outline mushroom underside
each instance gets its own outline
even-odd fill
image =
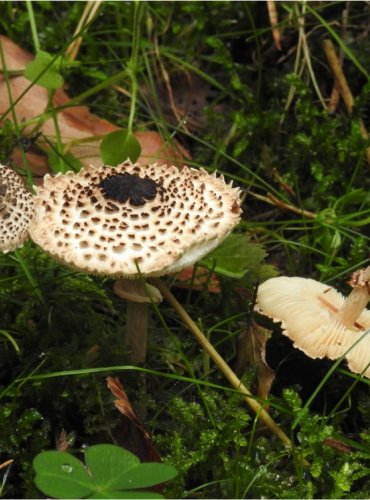
[[[338,310],[344,305],[345,297],[331,287],[310,279],[298,278],[278,277],[267,281],[261,285],[258,292],[256,310],[269,317],[276,323],[281,323],[283,334],[289,337],[293,342],[294,346],[313,358],[320,358],[327,357],[334,360],[345,356],[350,370],[356,373],[364,373],[365,376],[370,377],[370,368],[366,368],[370,362],[370,336],[365,333],[370,327],[370,311],[364,310],[357,319],[352,328],[348,328],[341,324],[337,316]]]

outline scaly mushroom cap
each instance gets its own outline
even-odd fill
[[[69,266],[92,273],[120,277],[135,278],[139,276],[138,267],[144,276],[157,276],[177,271],[197,261],[220,243],[240,220],[240,190],[225,183],[222,177],[211,176],[204,170],[198,170],[185,167],[180,171],[175,166],[133,164],[128,161],[114,168],[109,166],[84,168],[78,173],[68,172],[64,175],[59,174],[54,177],[46,176],[43,187],[37,187],[36,206],[36,217],[30,232],[32,239],[53,256]]]
[[[21,177],[10,168],[6,166],[0,165],[0,251],[5,253],[15,249],[23,244],[28,235],[28,230],[34,214],[33,197],[31,193],[26,190]]]
[[[352,347],[363,335],[366,329],[370,328],[370,311],[364,309],[351,329],[341,324],[337,317],[337,312],[343,305],[345,297],[331,287],[311,279],[296,277],[276,277],[268,280],[259,287],[257,298],[256,310],[271,318],[275,322],[281,322],[284,335],[293,340],[295,346],[313,358],[322,358],[339,359],[348,349],[352,348],[346,356],[350,370],[361,374],[370,362],[370,336],[366,336],[356,345]],[[370,368],[363,373],[370,378]]]

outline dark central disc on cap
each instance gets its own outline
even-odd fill
[[[135,174],[131,174],[127,173],[119,173],[115,175],[111,175],[100,182],[99,187],[101,189],[103,196],[107,199],[111,199],[123,203],[129,200],[132,205],[137,206],[144,205],[146,201],[155,199],[157,191],[157,182],[147,178],[142,178]]]

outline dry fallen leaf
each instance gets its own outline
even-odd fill
[[[126,393],[120,381],[117,377],[107,377],[107,384],[108,388],[115,397],[114,403],[117,409],[125,418],[121,420],[119,428],[115,430],[114,435],[120,445],[126,448],[135,454],[143,461],[152,461],[161,462],[161,457],[153,445],[151,438],[133,409]]]
[[[175,286],[179,288],[189,289],[199,291],[207,290],[210,293],[221,293],[221,287],[220,282],[216,274],[212,273],[206,268],[201,266],[197,266],[194,273],[194,266],[188,266],[179,272],[176,276]]]
[[[274,371],[267,365],[265,357],[266,343],[269,339],[272,332],[258,325],[252,321],[239,338],[238,347],[238,354],[235,369],[237,373],[243,373],[247,366],[255,366],[257,369],[257,385],[256,394],[261,398],[267,400],[269,395],[272,383],[274,379]]]
[[[332,438],[325,438],[323,442],[324,444],[341,452],[347,454],[356,451],[352,447],[336,439]]]
[[[73,445],[75,440],[75,436],[73,432],[69,434],[63,429],[60,433],[56,445],[56,449],[59,451],[68,451],[71,446],[72,445]]]
[[[152,87],[144,87],[143,92],[147,99],[154,106],[157,101],[161,102],[162,110],[167,121],[177,127],[179,125],[179,121],[183,120],[188,130],[195,133],[206,126],[206,108],[214,102],[219,94],[209,83],[195,74],[185,72],[168,75],[168,81],[162,80],[158,81],[154,93]],[[222,115],[225,111],[225,103],[212,104],[214,112]],[[172,95],[169,95],[169,90]]]
[[[87,106],[70,106],[57,114],[59,132],[65,151],[74,155],[84,166],[92,163],[97,166],[102,166],[99,149],[102,136],[120,128],[90,112]],[[46,108],[48,101],[48,91],[37,85],[31,85],[30,81],[21,76],[14,76],[10,78],[10,93],[4,77],[0,74],[0,115],[6,114],[5,119],[13,120],[13,115],[9,111],[11,102],[15,102],[14,110],[18,123],[33,120],[40,116]],[[174,164],[181,166],[185,158],[190,159],[189,153],[177,142],[167,143],[156,131],[142,131],[134,133],[141,146],[141,154],[138,161],[145,162],[157,161]],[[7,71],[22,70],[27,63],[33,59],[33,55],[22,49],[6,37],[0,36],[5,63]],[[35,149],[31,149],[26,154],[31,169],[38,177],[49,171],[46,155]],[[42,126],[40,130],[42,134],[39,140],[43,147],[48,148],[47,142],[42,143],[42,136],[52,143],[56,143],[56,134],[54,122],[50,117]],[[55,93],[53,102],[56,108],[68,105],[70,99],[64,89],[60,88]],[[21,151],[16,147],[11,160],[18,165],[23,165]],[[32,136],[35,123],[25,126],[24,135]],[[0,62],[0,69],[4,69]]]

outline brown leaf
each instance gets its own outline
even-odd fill
[[[12,71],[19,70],[23,70],[26,64],[33,59],[33,55],[27,51],[21,48],[8,38],[0,34],[0,43],[2,46],[3,53],[4,55],[5,65],[7,69]],[[3,69],[2,60],[0,60],[0,68]]]
[[[205,111],[212,101],[215,101],[218,94],[211,86],[208,82],[193,73],[184,72],[167,75],[157,82],[155,91],[149,86],[142,89],[144,94],[150,103],[155,106],[156,102],[161,102],[162,110],[167,121],[177,127],[182,119],[189,130],[195,133],[205,127],[206,123],[206,115]],[[219,103],[213,106],[214,112],[222,115],[225,111],[225,106]]]
[[[114,435],[118,443],[123,447],[128,449],[136,455],[143,461],[151,461],[160,462],[161,458],[158,452],[153,445],[150,435],[145,429],[132,407],[127,395],[120,381],[117,377],[107,377],[107,384],[108,388],[117,399],[114,402],[117,409],[124,417],[121,421],[119,427],[114,431]]]
[[[175,286],[179,288],[189,289],[194,290],[201,291],[205,289],[210,293],[221,293],[221,287],[220,282],[216,274],[212,273],[210,276],[210,271],[206,268],[201,266],[197,266],[194,273],[194,266],[188,266],[181,271],[176,275],[176,279]]]
[[[84,166],[92,163],[98,167],[103,164],[100,155],[100,141],[107,134],[120,128],[94,114],[85,106],[70,106],[57,114],[58,128],[65,151],[73,154]],[[0,75],[0,114],[7,113],[12,103],[20,99],[13,107],[19,124],[42,115],[47,106],[48,100],[48,90],[33,84],[22,76],[16,76],[9,79],[11,97],[4,77]],[[184,158],[191,159],[189,154],[176,140],[170,144],[163,140],[159,133],[154,131],[143,131],[134,133],[141,146],[141,154],[138,161],[143,162],[151,162],[156,161],[182,166]],[[23,50],[5,36],[0,36],[7,70],[21,70],[34,57],[29,53]],[[39,151],[32,150],[26,153],[31,170],[37,175],[42,175],[49,171],[46,156]],[[56,143],[56,133],[54,121],[51,117],[41,127],[42,136],[38,139],[38,143],[44,148],[48,148],[48,143],[41,140],[44,135],[50,142]],[[60,88],[55,93],[53,101],[55,108],[68,105],[70,99],[64,89]],[[19,165],[23,163],[20,151],[16,147],[12,160]],[[32,136],[34,124],[24,127],[24,135]],[[6,119],[13,119],[12,113],[8,113]]]
[[[63,429],[59,435],[56,445],[56,449],[59,451],[68,451],[70,447],[74,444],[75,440],[75,436],[73,432],[69,434]]]
[[[353,448],[342,442],[336,439],[332,438],[325,438],[323,442],[324,442],[324,444],[339,451],[343,453],[349,453],[355,451],[354,448]]]
[[[265,353],[266,343],[269,339],[272,332],[259,326],[255,322],[251,322],[250,326],[243,332],[239,339],[238,346],[238,352],[235,370],[238,373],[243,373],[248,365],[255,366],[257,369],[257,384],[256,395],[263,399],[268,399],[272,383],[274,379],[274,371],[266,364]]]

